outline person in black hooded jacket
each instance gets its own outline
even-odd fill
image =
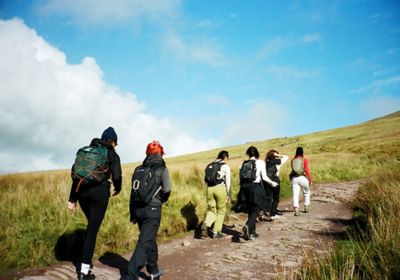
[[[80,270],[78,274],[78,279],[86,280],[91,279],[95,279],[95,275],[91,272],[92,264],[92,259],[95,248],[97,234],[103,220],[107,208],[110,195],[110,176],[114,187],[113,196],[118,195],[121,190],[122,184],[122,176],[120,158],[115,149],[118,140],[117,135],[113,128],[109,126],[103,133],[101,139],[96,138],[92,140],[90,146],[101,145],[107,148],[108,164],[108,170],[103,181],[97,185],[87,184],[80,184],[79,179],[73,179],[68,204],[68,208],[72,210],[76,209],[78,200],[82,210],[86,217],[88,222],[86,230],[86,236],[82,250],[82,258]],[[73,165],[72,170],[75,170]]]
[[[132,223],[137,223],[140,232],[134,252],[128,264],[128,273],[124,279],[129,280],[134,280],[139,279],[139,271],[146,266],[146,271],[151,274],[151,279],[159,279],[162,272],[159,268],[157,263],[158,259],[158,249],[156,241],[157,234],[161,219],[162,204],[168,200],[170,193],[170,182],[168,170],[162,157],[164,153],[163,147],[158,142],[154,141],[148,144],[146,151],[146,157],[141,166],[149,166],[155,169],[156,179],[157,186],[162,188],[153,197],[149,204],[138,203],[131,196],[130,207],[130,218]]]

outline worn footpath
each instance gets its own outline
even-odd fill
[[[259,238],[253,241],[247,241],[242,238],[241,230],[247,218],[246,214],[231,214],[225,222],[225,237],[217,240],[196,238],[198,233],[163,244],[159,245],[159,264],[164,270],[163,280],[180,279],[292,279],[303,258],[303,252],[307,250],[323,254],[331,244],[333,240],[343,232],[352,215],[352,211],[349,202],[357,189],[360,181],[341,183],[316,185],[312,187],[311,200],[311,211],[297,217],[293,215],[290,199],[282,202],[279,207],[284,214],[272,222],[263,221],[257,224],[257,231]],[[56,280],[65,279],[76,279],[75,267],[70,263],[65,262],[47,268],[31,270],[26,270],[6,276],[0,279],[18,279],[31,280],[52,279]],[[94,272],[97,279],[120,279],[125,272],[130,255],[120,256],[116,254],[108,254],[94,264]],[[145,274],[142,279],[146,279]]]

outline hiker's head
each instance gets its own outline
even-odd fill
[[[296,152],[296,156],[303,156],[304,154],[303,148],[301,147],[297,147]]]
[[[276,158],[277,158],[278,154],[279,155],[278,151],[277,151],[273,149],[272,149],[268,151],[266,155],[266,160],[272,160]]]
[[[249,158],[254,157],[257,159],[259,158],[259,153],[256,147],[252,146],[251,146],[247,149],[246,154],[247,156],[248,154]]]
[[[112,127],[108,127],[102,134],[101,139],[109,143],[109,144],[113,144],[115,147],[117,144],[118,138],[116,133],[114,129]]]
[[[223,150],[219,152],[217,159],[223,160],[227,159],[225,160],[229,159],[229,155],[228,151],[224,150]]]
[[[164,151],[163,147],[161,145],[158,141],[153,141],[147,145],[146,151],[146,155],[159,154],[157,155],[163,156],[165,154]]]

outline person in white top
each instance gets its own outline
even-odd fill
[[[223,237],[222,233],[223,223],[226,212],[226,208],[227,202],[229,202],[231,198],[230,190],[231,184],[231,171],[229,166],[227,162],[229,158],[229,153],[224,150],[219,152],[217,159],[213,162],[220,164],[220,171],[218,171],[218,182],[215,183],[208,186],[207,191],[207,197],[208,211],[204,222],[201,228],[203,238],[208,236],[208,228],[213,225],[212,232],[212,238],[215,239]]]
[[[270,207],[267,207],[267,211],[268,211],[270,215],[272,220],[276,219],[278,216],[276,215],[282,215],[282,213],[278,211],[278,207],[280,195],[280,180],[279,175],[281,166],[286,163],[289,157],[286,155],[280,155],[278,151],[272,149],[267,152],[265,161],[266,165],[267,176],[273,181],[278,183],[278,186],[274,187],[270,187],[270,185],[266,186],[266,191]]]
[[[241,198],[245,203],[248,209],[248,219],[245,226],[243,228],[243,235],[246,240],[253,240],[259,236],[256,232],[256,219],[260,210],[265,210],[266,206],[266,194],[264,190],[263,183],[264,182],[273,186],[277,186],[279,183],[274,182],[267,176],[265,162],[259,159],[259,153],[256,147],[252,146],[247,149],[246,153],[249,157],[249,161],[253,161],[255,164],[255,179],[249,182],[241,180],[241,188],[240,192],[241,194]]]

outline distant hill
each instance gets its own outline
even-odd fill
[[[73,238],[76,231],[87,223],[81,211],[69,212],[66,208],[71,182],[69,169],[49,172],[40,172],[0,175],[0,228],[5,229],[0,232],[0,274],[14,269],[43,266],[63,260],[54,256],[55,244],[64,238]],[[292,157],[297,146],[304,146],[305,154],[310,160],[311,170],[316,188],[318,183],[346,181],[368,177],[383,169],[394,168],[400,171],[400,111],[387,116],[359,124],[336,129],[296,136],[279,138],[226,147],[230,154],[229,164],[232,170],[232,196],[234,204],[239,188],[238,169],[245,156],[246,149],[251,145],[257,146],[263,159],[269,149],[273,148]],[[206,189],[203,179],[205,165],[216,157],[221,148],[203,152],[166,159],[171,178],[172,192],[168,205],[163,210],[163,217],[159,232],[159,239],[171,239],[197,227],[204,218],[206,210]],[[130,178],[134,167],[138,162],[123,165],[123,189],[120,195],[111,198],[105,219],[100,230],[97,242],[96,256],[100,256],[106,252],[124,253],[133,249],[138,230],[129,223],[128,209],[130,189]],[[290,164],[285,164],[281,170],[282,188],[282,198],[290,196],[291,190],[288,175],[290,171]]]

